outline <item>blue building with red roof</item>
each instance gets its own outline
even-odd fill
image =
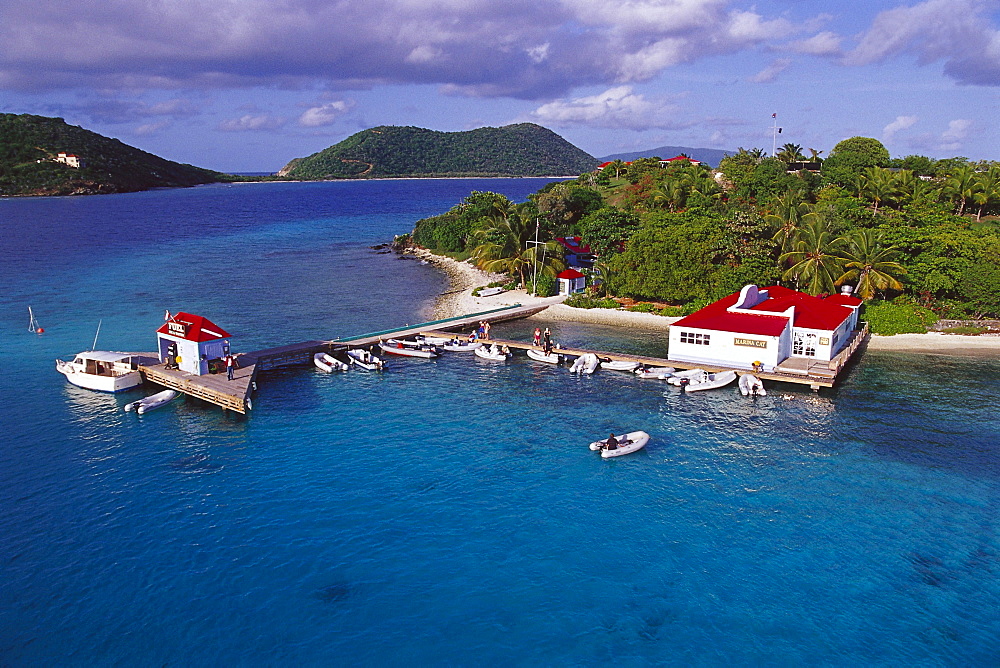
[[[182,312],[170,315],[168,311],[165,323],[157,331],[159,357],[162,361],[177,365],[180,370],[196,375],[204,375],[209,373],[209,363],[229,353],[229,342],[230,334],[206,318],[198,315]],[[173,356],[168,353],[174,351]]]
[[[847,344],[858,323],[858,311],[863,301],[848,294],[840,294],[822,298],[779,286],[761,289],[754,285],[747,285],[740,291],[718,301],[674,323],[670,328],[669,353],[671,359],[698,364],[750,369],[758,361],[766,371],[771,371],[789,357],[799,357],[828,362]]]

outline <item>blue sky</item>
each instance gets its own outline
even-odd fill
[[[994,121],[1000,90],[1000,7],[995,0],[928,0],[921,2],[764,0],[255,0],[0,0],[0,111],[55,116],[170,159],[224,171],[275,171],[291,159],[314,153],[362,129],[378,125],[414,125],[448,132],[528,121],[548,127],[595,156],[667,145],[730,149],[771,146],[772,112],[783,129],[780,140],[827,152],[840,140],[857,135],[880,138],[892,154],[1000,160],[1000,134]]]

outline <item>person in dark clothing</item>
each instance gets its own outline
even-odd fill
[[[609,437],[605,443],[605,448],[608,450],[616,450],[618,447],[618,441],[612,432]]]
[[[227,370],[227,377],[230,381],[234,379],[234,372],[236,364],[236,359],[234,355],[230,354],[225,357]]]

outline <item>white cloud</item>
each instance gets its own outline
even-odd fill
[[[845,56],[844,62],[849,65],[866,65],[906,54],[913,54],[922,65],[943,61],[945,73],[961,83],[994,86],[1000,85],[1000,33],[991,17],[995,4],[989,0],[926,0],[912,6],[898,7],[878,14],[855,48]]]
[[[173,121],[167,120],[163,120],[158,122],[145,124],[138,126],[134,131],[134,135],[142,137],[149,136],[157,134],[158,132],[171,126]]]
[[[942,133],[940,146],[941,150],[945,150],[952,151],[961,149],[964,141],[966,139],[973,124],[972,120],[962,119],[957,119],[949,122],[948,129]]]
[[[882,135],[883,141],[891,141],[897,132],[908,129],[914,125],[918,120],[918,116],[897,116],[896,119],[884,127],[882,131]]]
[[[224,120],[219,124],[218,129],[228,132],[255,131],[268,131],[277,129],[283,126],[286,122],[284,118],[274,116],[265,114],[259,115],[246,114],[238,118]]]
[[[809,38],[792,42],[788,45],[787,49],[794,52],[810,55],[821,56],[833,56],[840,55],[842,51],[841,49],[842,37],[831,31],[823,31]]]
[[[676,112],[676,108],[664,102],[648,100],[643,95],[633,92],[632,86],[619,86],[593,96],[582,97],[569,100],[559,100],[542,105],[531,113],[532,118],[539,122],[556,126],[585,126],[642,130],[653,128],[675,128],[681,125],[670,119]]]
[[[298,120],[298,125],[305,127],[319,127],[329,125],[333,123],[353,107],[353,102],[348,101],[339,100],[307,109]]]
[[[769,83],[775,80],[776,77],[790,66],[792,61],[789,59],[776,59],[763,70],[748,80],[753,83]]]

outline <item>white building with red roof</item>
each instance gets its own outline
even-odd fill
[[[584,274],[572,268],[568,268],[557,275],[558,285],[558,295],[568,295],[576,293],[584,292],[586,288],[586,278]]]
[[[858,325],[858,310],[863,302],[847,293],[821,298],[779,286],[760,289],[755,285],[747,285],[741,290],[675,322],[669,329],[669,358],[679,361],[735,368],[751,368],[755,362],[760,362],[765,371],[772,371],[790,356],[828,362],[847,344]]]
[[[157,331],[159,357],[162,362],[175,362],[180,370],[196,375],[205,375],[209,373],[209,363],[229,353],[229,342],[230,334],[206,318],[201,316],[183,312],[179,312],[168,317],[166,321]],[[171,346],[174,346],[175,354],[171,355]],[[180,358],[168,361],[168,357]]]

